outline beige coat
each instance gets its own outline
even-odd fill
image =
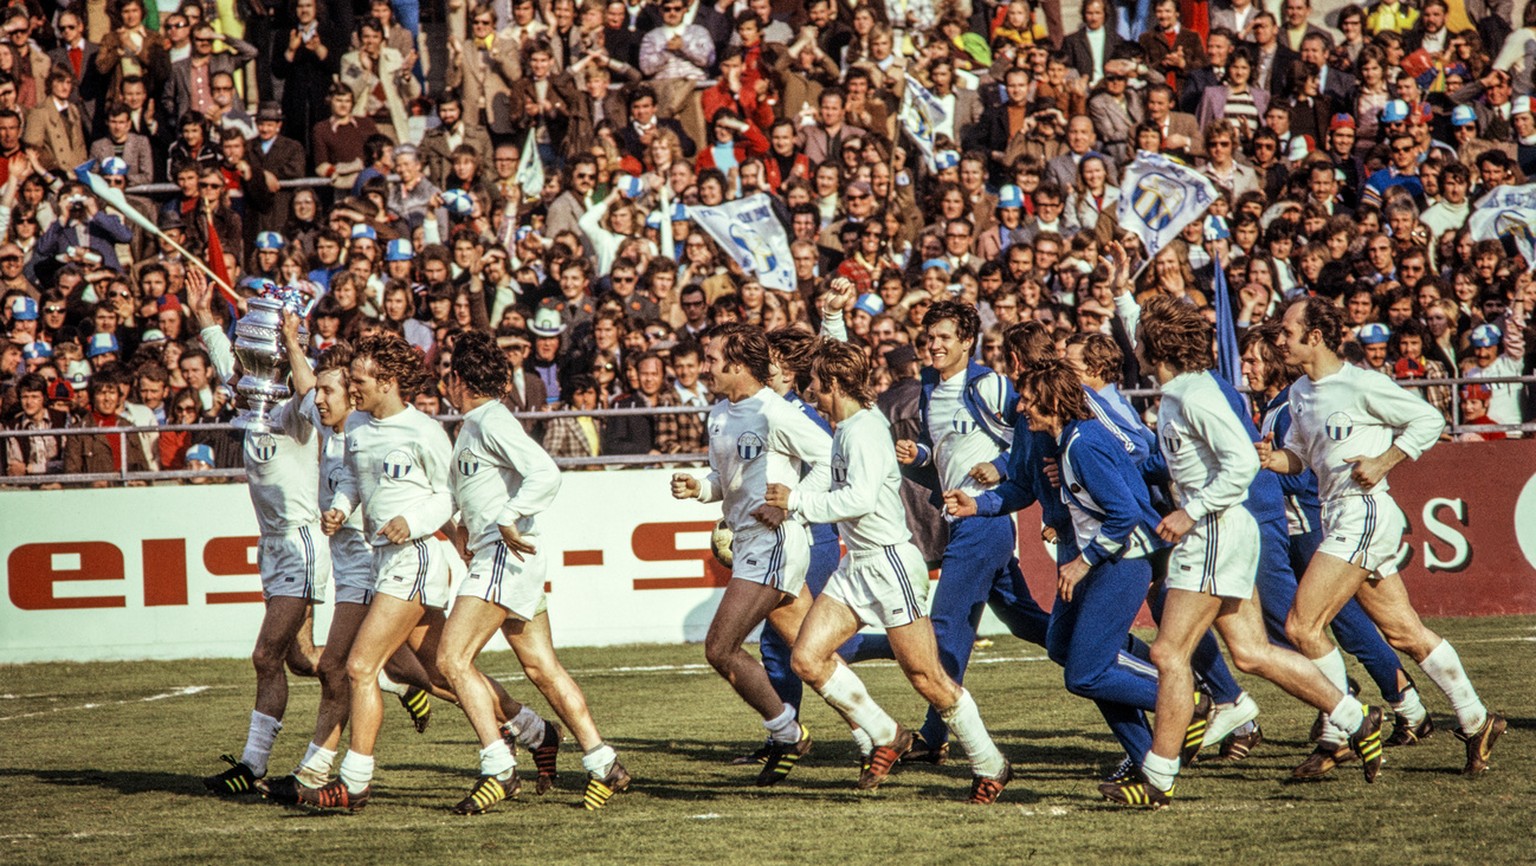
[[[354,115],[361,116],[365,115],[369,92],[382,81],[385,98],[397,142],[405,141],[409,135],[406,101],[415,98],[419,86],[408,73],[405,77],[409,83],[402,86],[401,73],[405,58],[394,48],[386,45],[381,48],[378,73],[370,70],[361,55],[361,51],[352,51],[342,57],[339,78],[352,92],[354,97]]]
[[[493,133],[509,134],[513,131],[511,106],[509,96],[512,84],[521,77],[519,50],[515,42],[495,36],[487,56],[468,39],[459,44],[457,62],[450,68],[447,81],[450,86],[458,89],[463,100],[464,116],[471,123],[478,123],[484,111],[486,124]]]

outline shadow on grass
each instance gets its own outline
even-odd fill
[[[123,771],[106,771],[94,768],[68,769],[51,768],[47,769],[6,768],[0,770],[0,779],[15,777],[28,778],[45,784],[69,787],[93,787],[116,791],[123,794],[164,793],[200,797],[212,797],[203,785],[201,776],[141,770]],[[261,797],[253,795],[227,798],[232,802],[261,802]]]

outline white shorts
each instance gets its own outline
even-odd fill
[[[262,536],[258,543],[258,564],[262,582],[264,598],[283,597],[303,598],[316,602],[324,602],[331,577],[331,561],[330,550],[318,528],[302,527],[283,534]]]
[[[529,621],[547,610],[547,600],[544,590],[547,572],[547,555],[535,554],[519,560],[504,543],[499,541],[475,552],[468,566],[468,574],[458,588],[457,597],[473,596],[495,604],[507,610],[510,615],[524,621]]]
[[[375,583],[373,567],[374,549],[367,542],[362,532],[353,528],[343,527],[329,538],[337,603],[369,604],[374,594]]]
[[[396,545],[392,544],[374,547],[375,592],[422,604],[427,607],[440,609],[446,607],[450,596],[450,581],[448,565],[431,536]]]
[[[861,626],[876,626],[889,629],[905,626],[927,615],[930,589],[927,565],[920,551],[911,542],[866,551],[849,552],[842,560],[823,591],[823,595],[842,603],[851,609]]]
[[[798,595],[804,585],[810,558],[810,536],[804,525],[794,520],[787,520],[776,529],[770,531],[764,527],[749,534],[737,532],[732,539],[733,578],[774,587],[791,596]]]
[[[1370,579],[1379,579],[1399,573],[1399,555],[1403,536],[1407,530],[1406,518],[1389,494],[1345,496],[1322,504],[1323,538],[1317,550],[1371,571]]]
[[[1253,595],[1260,554],[1260,537],[1257,522],[1241,503],[1228,508],[1218,515],[1206,515],[1172,550],[1168,565],[1167,588],[1203,593],[1224,598],[1250,599]]]

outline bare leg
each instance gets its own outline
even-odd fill
[[[257,684],[254,710],[281,721],[285,712],[288,699],[288,690],[285,660],[296,635],[308,615],[311,604],[307,598],[274,597],[268,599],[265,614],[252,655],[252,662],[256,672]]]
[[[447,619],[438,648],[437,665],[448,680],[459,699],[459,704],[474,730],[483,748],[501,739],[496,713],[498,701],[488,679],[474,665],[475,658],[506,617],[506,610],[497,605],[471,596],[461,596],[456,600],[452,615]]]
[[[383,710],[378,675],[385,662],[404,642],[421,617],[424,609],[419,603],[406,601],[380,593],[374,597],[348,658],[348,672],[351,682],[351,730],[349,740],[349,751],[372,757],[381,723]]]
[[[502,626],[502,632],[516,654],[527,676],[548,702],[585,751],[597,748],[603,741],[593,720],[583,692],[561,663],[554,650],[547,613],[539,613],[531,622],[508,618]]]
[[[775,691],[760,661],[745,651],[742,645],[752,629],[769,618],[786,600],[785,594],[773,587],[744,580],[732,579],[727,586],[706,637],[705,650],[707,660],[744,700],[767,721],[782,714],[784,705]],[[792,645],[800,621],[790,616],[778,618],[774,625],[781,634],[789,627],[789,634],[784,635]]]

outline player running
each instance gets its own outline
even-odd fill
[[[762,664],[742,648],[747,635],[765,621],[792,646],[812,597],[805,585],[810,545],[806,524],[764,501],[768,483],[799,487],[803,466],[811,468],[803,483],[810,489],[828,489],[831,436],[764,384],[771,375],[769,342],[760,328],[731,322],[714,330],[705,353],[715,392],[726,398],[711,410],[708,422],[710,472],[703,480],[687,473],[674,474],[670,485],[673,498],[723,502],[725,520],[732,532],[733,571],[706,637],[706,657],[711,665],[761,717],[772,744],[755,783],[764,787],[782,780],[812,745],[810,731],[797,720],[797,710],[778,697]]]
[[[1187,730],[1196,706],[1191,658],[1199,639],[1214,623],[1240,670],[1262,676],[1311,705],[1327,711],[1361,757],[1367,782],[1374,781],[1381,764],[1381,709],[1364,707],[1301,655],[1268,642],[1255,589],[1260,543],[1258,523],[1242,505],[1259,465],[1248,436],[1211,373],[1212,330],[1194,306],[1172,298],[1156,298],[1146,306],[1137,331],[1137,355],[1145,370],[1153,371],[1162,388],[1157,431],[1178,506],[1157,525],[1158,536],[1175,545],[1168,564],[1167,594],[1151,656],[1160,676],[1152,746],[1142,762],[1140,777],[1105,783],[1099,789],[1107,799],[1128,805],[1160,807],[1170,804]]]
[[[481,742],[480,775],[469,796],[454,807],[459,814],[483,814],[517,789],[514,755],[497,725],[495,696],[473,662],[498,628],[510,644],[526,674],[569,727],[584,750],[583,763],[589,777],[583,803],[588,810],[600,809],[614,793],[627,789],[631,779],[612,748],[603,741],[593,721],[583,693],[554,654],[544,589],[550,556],[537,550],[538,516],[552,505],[560,488],[560,473],[553,460],[525,431],[500,399],[511,380],[506,358],[490,336],[468,331],[455,341],[447,395],[465,416],[455,444],[451,483],[461,517],[463,545],[471,557],[468,576],[461,586],[440,643],[439,660]],[[554,744],[547,752],[534,750],[539,769],[538,794],[552,785],[559,729],[546,721],[545,741]]]
[[[1291,386],[1292,425],[1280,448],[1269,437],[1257,445],[1263,467],[1287,475],[1310,469],[1319,480],[1323,527],[1321,541],[1302,578],[1286,627],[1292,642],[1337,684],[1344,682],[1344,661],[1324,631],[1350,597],[1356,598],[1393,647],[1410,655],[1451,701],[1461,726],[1456,735],[1466,742],[1466,776],[1486,771],[1491,751],[1508,723],[1483,705],[1453,646],[1422,623],[1397,572],[1399,547],[1407,522],[1388,492],[1387,473],[1401,461],[1416,458],[1437,442],[1444,421],[1435,408],[1378,373],[1346,364],[1339,355],[1345,327],[1340,309],[1321,298],[1308,298],[1287,307],[1282,322],[1284,358],[1306,373]]]
[[[932,628],[926,616],[929,585],[925,560],[912,542],[900,496],[900,471],[890,444],[890,426],[873,404],[867,360],[861,351],[845,343],[823,339],[811,360],[811,388],[819,412],[833,425],[830,489],[768,484],[767,503],[816,524],[836,523],[849,549],[803,623],[792,656],[793,669],[831,705],[868,735],[874,748],[858,782],[859,789],[876,789],[911,744],[913,736],[876,704],[857,675],[838,659],[837,649],[864,626],[885,628],[894,656],[913,685],[955,733],[971,760],[974,771],[970,803],[993,804],[1011,778],[1011,768],[988,734],[972,696],[942,671]]]

